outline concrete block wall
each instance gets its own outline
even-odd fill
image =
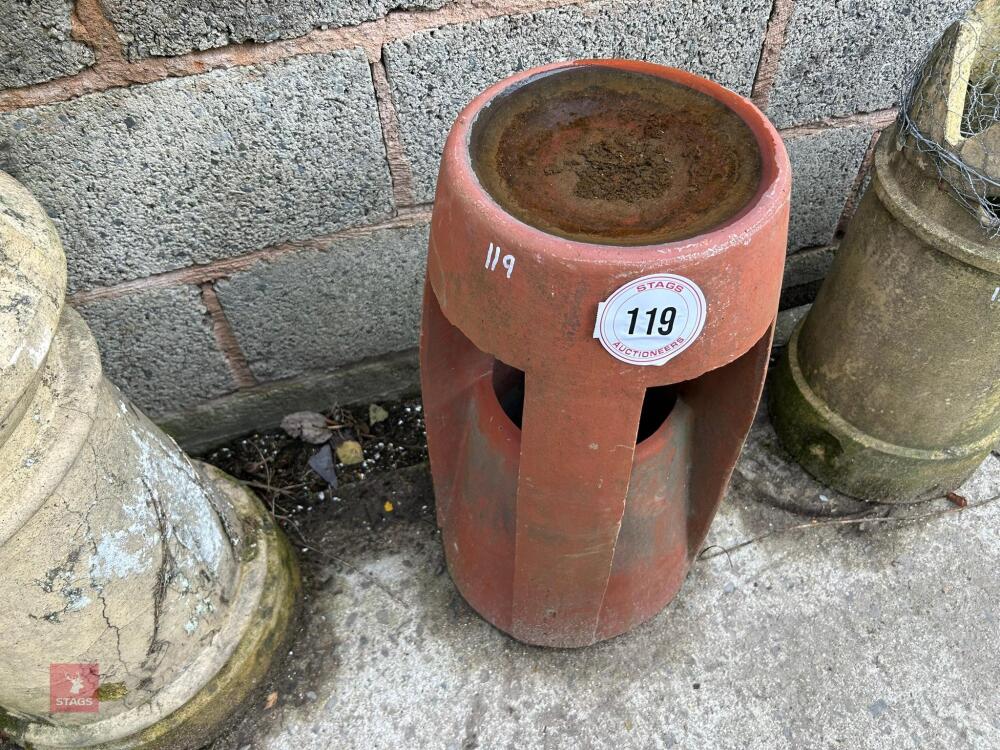
[[[0,167],[28,185],[53,217],[69,255],[71,301],[90,323],[101,344],[108,376],[185,443],[195,448],[251,428],[274,425],[287,411],[382,397],[413,389],[423,263],[439,155],[448,128],[462,105],[483,87],[517,70],[560,58],[619,56],[641,58],[695,70],[753,99],[780,126],[796,172],[784,307],[806,303],[829,266],[833,246],[855,204],[878,132],[894,120],[899,80],[925,47],[972,0],[653,0],[292,0],[0,0]]]

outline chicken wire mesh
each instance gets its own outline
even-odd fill
[[[933,165],[955,199],[973,215],[991,239],[1000,237],[1000,125],[989,131],[1000,119],[1000,4],[996,0],[984,0],[967,16],[954,24],[917,64],[904,82],[899,116],[898,145],[918,151]]]

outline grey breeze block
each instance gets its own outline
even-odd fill
[[[874,132],[874,127],[867,125],[825,130],[784,138],[791,163],[793,180],[788,250],[792,253],[802,248],[827,244],[832,241],[840,218]]]
[[[771,4],[769,0],[748,0],[742,3],[700,3],[695,0],[675,0],[671,2],[609,0],[426,30],[386,45],[383,49],[392,95],[398,114],[405,152],[412,164],[418,203],[433,199],[439,159],[449,128],[462,107],[487,86],[515,72],[548,62],[585,57],[628,57],[681,67],[710,77],[745,95],[750,92]]]
[[[71,18],[72,2],[68,0],[0,0],[0,88],[20,87],[76,73],[94,63],[94,55],[88,46],[71,39]]]
[[[893,106],[898,100],[904,79],[942,30],[973,4],[972,0],[801,0],[795,0],[768,108],[768,114],[779,127],[815,121],[827,117],[875,111]]]
[[[85,96],[69,101],[0,115],[0,166],[27,185],[54,219],[67,249],[71,289],[110,284],[239,254],[289,240],[308,238],[387,217],[392,210],[391,185],[369,65],[360,50],[300,56],[279,63],[217,71]]]
[[[428,237],[428,225],[411,227],[375,229],[371,232],[338,239],[325,250],[304,250],[278,256],[216,283],[217,294],[255,377],[266,381],[334,368],[362,359],[407,349],[417,344]]]
[[[99,344],[105,374],[145,411],[155,417],[189,408],[235,389],[224,357],[217,347],[198,288],[189,285],[146,290],[120,297],[97,300],[77,308],[89,325]]]
[[[250,41],[267,42],[299,36],[317,28],[348,26],[381,17],[393,9],[434,9],[442,7],[448,0],[292,0],[288,2],[269,0],[101,0],[117,32],[129,59],[179,54]]]

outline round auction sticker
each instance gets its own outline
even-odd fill
[[[703,330],[706,318],[707,303],[701,290],[695,283],[684,277],[672,274],[652,274],[632,281],[619,288],[604,302],[599,303],[594,335],[611,355],[622,361],[637,365],[661,365],[678,355],[691,345]]]

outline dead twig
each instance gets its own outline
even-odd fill
[[[730,550],[722,547],[719,545],[710,545],[705,547],[698,556],[697,560],[708,559],[722,554],[726,555],[731,570],[736,570],[730,555]],[[713,549],[719,550],[718,554],[707,557],[706,558],[705,553]]]
[[[268,498],[270,503],[270,509],[272,516],[275,516],[275,495],[272,484],[272,474],[269,462],[258,444],[254,443],[254,447],[258,454],[265,472],[265,481],[266,485],[264,489],[270,491],[270,497]]]
[[[725,553],[728,559],[731,553],[771,537],[790,532],[830,526],[842,526],[869,523],[891,523],[904,524],[941,517],[952,513],[969,511],[989,505],[1000,500],[1000,493],[977,503],[954,507],[908,516],[880,516],[869,513],[836,519],[816,520],[805,523],[795,524],[772,530],[727,547],[712,545],[703,549],[696,558],[698,562],[712,559]],[[712,549],[719,550],[711,554],[705,554]],[[732,566],[731,557],[729,561]]]

